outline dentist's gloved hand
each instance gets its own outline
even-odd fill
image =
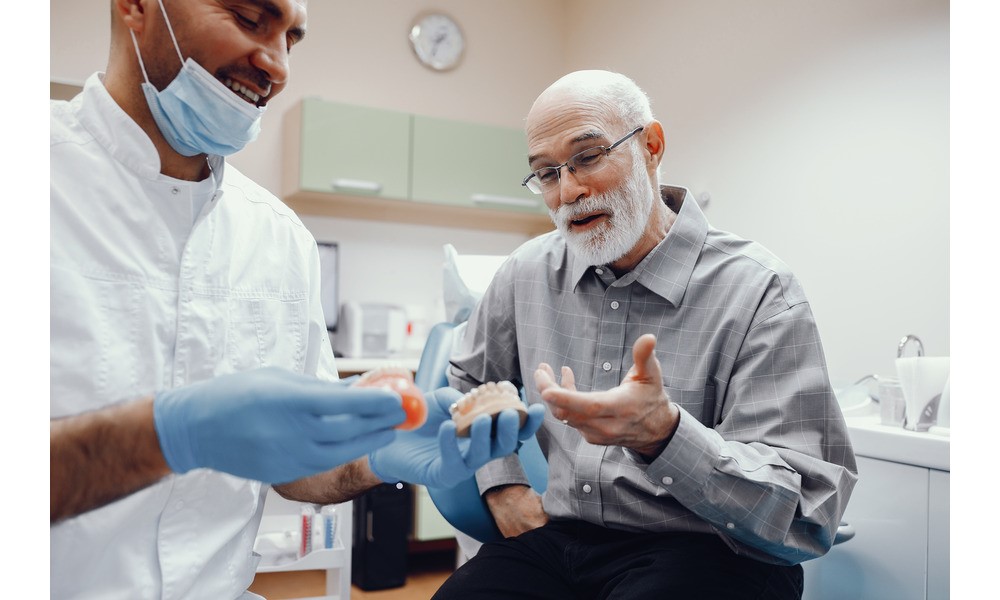
[[[183,473],[195,468],[205,467],[266,483],[283,483],[325,471],[358,458],[392,441],[396,435],[393,427],[406,419],[399,395],[385,390],[348,387],[339,382],[330,382],[278,368],[263,369],[220,376],[206,381],[157,393],[154,399],[154,422],[163,455],[173,472]]]
[[[530,438],[542,424],[546,408],[543,404],[527,406],[528,418],[519,430],[520,418],[516,411],[509,409],[498,414],[495,436],[491,437],[492,419],[487,415],[481,415],[472,422],[469,439],[459,439],[448,408],[463,395],[458,391],[448,386],[425,395],[429,414],[425,424],[414,431],[398,431],[395,442],[369,453],[369,467],[376,476],[386,482],[393,483],[403,481],[432,487],[449,488],[473,476],[475,471],[490,461],[510,454],[516,450],[519,442]]]

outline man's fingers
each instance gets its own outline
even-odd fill
[[[575,376],[571,368],[567,366],[563,366],[561,369],[561,384],[563,388],[574,391],[576,390],[575,381]]]
[[[554,373],[549,365],[542,363],[534,373],[534,377],[536,385],[536,389],[541,393],[548,389],[558,387],[555,381]]]
[[[661,371],[659,363],[655,357],[656,337],[652,334],[644,334],[637,339],[633,345],[633,358],[634,364],[633,371],[636,379],[640,381],[661,381]]]
[[[613,413],[615,409],[615,405],[613,399],[608,392],[583,392],[557,387],[553,387],[544,391],[541,396],[550,409],[554,417],[560,420],[567,420],[574,421],[580,419],[587,419]]]

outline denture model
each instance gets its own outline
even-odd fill
[[[503,410],[509,408],[518,411],[520,419],[520,426],[523,426],[527,418],[527,411],[521,399],[515,386],[508,380],[498,382],[487,382],[475,388],[464,395],[456,402],[449,409],[456,426],[458,437],[469,437],[472,421],[481,414],[487,414],[491,416],[495,425],[498,414]]]
[[[402,406],[406,414],[406,420],[395,429],[408,430],[417,429],[426,422],[428,412],[425,399],[421,391],[416,387],[411,371],[403,367],[391,366],[383,366],[365,373],[352,385],[359,387],[386,389],[398,393],[402,399]]]

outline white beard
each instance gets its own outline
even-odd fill
[[[572,252],[586,264],[596,266],[612,263],[624,256],[638,244],[646,228],[655,196],[642,160],[633,154],[633,167],[631,175],[621,186],[616,189],[569,204],[562,205],[555,211],[550,210],[550,216]],[[595,211],[602,211],[608,214],[608,220],[599,226],[583,232],[570,231],[570,224],[573,219]]]

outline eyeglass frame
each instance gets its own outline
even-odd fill
[[[630,138],[643,130],[646,126],[638,126],[609,146],[597,146],[589,147],[576,153],[565,162],[559,165],[547,167],[543,167],[532,172],[522,180],[521,185],[525,187],[534,194],[545,194],[541,186],[541,178],[537,176],[539,172],[554,170],[557,177],[557,182],[561,181],[561,171],[564,166],[571,172],[575,174],[577,169],[570,165],[579,156],[597,149],[601,149],[603,155],[602,159],[607,156],[610,152]],[[539,178],[538,191],[533,190],[528,183],[534,177]],[[552,190],[555,186],[548,188]]]

